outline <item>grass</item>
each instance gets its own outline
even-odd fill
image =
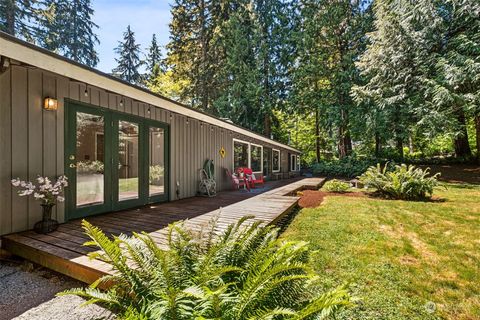
[[[351,283],[353,293],[360,299],[357,306],[340,315],[341,319],[480,319],[480,186],[451,184],[444,188],[436,188],[434,195],[445,200],[433,202],[415,202],[387,200],[363,197],[326,197],[322,205],[313,209],[302,209],[282,236],[289,239],[309,241],[314,252],[312,265],[324,280],[325,288],[347,282]]]

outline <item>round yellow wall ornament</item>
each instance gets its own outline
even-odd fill
[[[219,149],[219,153],[223,159],[224,157],[225,159],[226,153],[226,149],[225,151],[224,147],[221,147],[220,151]]]

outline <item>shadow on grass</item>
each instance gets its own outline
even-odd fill
[[[279,220],[275,223],[275,227],[279,228],[279,234],[281,234],[286,231],[287,227],[288,228],[302,208],[301,207],[297,205],[290,212],[286,214]]]
[[[438,203],[442,203],[450,201],[446,198],[442,198],[435,196],[430,197],[432,198],[414,199],[405,199],[397,198],[386,195],[376,191],[374,192],[366,192],[362,193],[367,197],[373,199],[399,201],[398,200],[402,201],[413,202],[423,202]]]

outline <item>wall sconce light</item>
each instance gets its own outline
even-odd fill
[[[124,107],[122,106],[124,105],[123,98],[121,98],[120,102],[119,106],[120,104],[120,107]]]
[[[84,91],[84,96],[87,97],[89,96],[88,90],[87,86]]]
[[[54,111],[58,109],[58,102],[56,99],[48,97],[47,96],[44,100],[44,106],[43,106],[45,110]]]
[[[186,125],[189,125],[189,118],[187,117],[186,121]]]

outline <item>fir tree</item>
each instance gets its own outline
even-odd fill
[[[45,0],[45,13],[40,21],[41,37],[40,44],[47,49],[58,52],[68,58],[91,67],[95,67],[98,63],[99,59],[95,47],[99,42],[98,38],[94,31],[98,26],[92,21],[93,11],[90,0]]]
[[[0,0],[0,31],[5,32],[17,37],[22,38],[28,41],[33,42],[36,36],[36,30],[34,24],[37,14],[37,13],[34,7],[35,0]]]
[[[366,33],[370,27],[371,19],[366,1],[352,1],[348,0],[336,1],[303,0],[300,10],[301,22],[297,31],[297,44],[298,54],[295,73],[295,95],[292,103],[313,112],[318,120],[316,124],[315,135],[319,143],[320,132],[320,121],[323,120],[323,125],[332,135],[334,129],[337,142],[337,150],[340,157],[344,157],[350,154],[352,150],[352,120],[359,115],[350,96],[350,88],[361,81],[354,62],[363,51]],[[317,142],[317,158],[319,158],[319,147]]]
[[[157,35],[153,34],[151,44],[149,48],[148,49],[148,53],[145,61],[146,65],[147,71],[152,72],[153,72],[155,66],[157,65],[161,66],[162,60],[162,56],[160,48],[157,42],[156,36]]]
[[[377,150],[380,142],[394,137],[399,156],[403,158],[403,144],[407,137],[409,129],[413,122],[414,107],[418,102],[419,97],[416,88],[419,80],[413,47],[414,41],[410,33],[404,29],[398,11],[392,10],[390,0],[380,0],[375,3],[375,31],[369,34],[369,44],[366,52],[362,55],[358,65],[364,76],[370,81],[362,86],[353,87],[353,94],[357,101],[366,102],[373,106],[369,111],[370,126],[374,128]]]
[[[142,61],[140,59],[140,45],[135,43],[135,36],[129,25],[123,35],[123,41],[119,41],[118,47],[114,50],[120,57],[115,59],[118,64],[118,66],[112,70],[113,75],[119,78],[134,84],[140,84],[142,79],[142,78],[139,72],[139,68],[142,64]]]
[[[160,49],[157,42],[156,35],[153,33],[151,45],[148,49],[148,53],[145,61],[146,67],[146,71],[145,78],[149,87],[154,87],[158,85],[157,81],[159,77],[162,72],[166,72],[162,59],[162,55]]]

